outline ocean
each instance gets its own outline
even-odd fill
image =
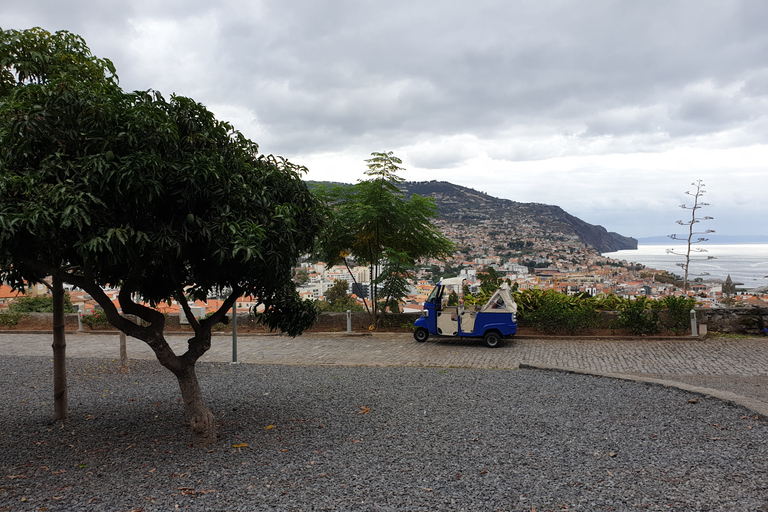
[[[729,274],[735,283],[740,283],[747,289],[768,286],[768,244],[716,244],[703,243],[694,245],[708,251],[700,253],[692,252],[689,273],[689,280],[699,276],[706,280],[713,279],[725,280]],[[602,254],[609,258],[644,264],[648,268],[669,271],[680,276],[684,274],[683,269],[675,264],[685,262],[685,257],[673,254],[667,254],[666,250],[672,248],[683,254],[687,244],[672,241],[665,245],[646,244],[639,245],[637,250],[624,250]],[[707,260],[707,256],[713,256],[717,259]],[[705,272],[710,275],[701,276]]]

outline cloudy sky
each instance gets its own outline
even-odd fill
[[[402,176],[411,181],[445,180],[516,201],[555,204],[583,220],[629,236],[641,237],[681,232],[675,222],[691,215],[679,207],[695,179],[705,181],[709,206],[704,213],[715,218],[701,225],[725,235],[768,234],[768,2],[691,0],[437,1],[302,0],[204,1],[125,0],[73,1],[4,0],[0,6],[0,27],[21,29],[40,26],[50,31],[66,30],[83,35],[95,55],[113,60],[124,90],[151,89],[193,97],[259,144],[263,152],[281,155],[310,169],[306,179],[351,182],[364,178],[365,160],[374,151],[394,151],[407,169]]]

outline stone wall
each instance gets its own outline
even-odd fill
[[[53,317],[52,313],[28,313],[23,315],[12,329],[15,330],[35,330],[52,331],[52,327]],[[65,314],[65,330],[69,331],[78,329],[78,314],[75,313]]]
[[[717,333],[726,334],[735,334],[762,335],[762,331],[760,327],[760,314],[768,323],[768,309],[764,308],[735,308],[731,309],[697,309],[697,319],[698,323],[707,326],[707,332],[712,335]]]

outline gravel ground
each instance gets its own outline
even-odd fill
[[[0,374],[0,510],[27,511],[98,510],[118,511],[193,510],[604,510],[768,510],[768,424],[745,409],[712,398],[665,387],[555,371],[416,368],[317,367],[198,364],[198,373],[205,396],[219,422],[219,443],[210,449],[192,449],[175,379],[154,361],[132,361],[131,373],[122,374],[114,360],[69,359],[69,419],[62,423],[52,422],[51,359],[38,357],[3,357]]]

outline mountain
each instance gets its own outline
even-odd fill
[[[609,232],[602,226],[589,224],[566,212],[558,206],[535,203],[523,203],[493,197],[483,192],[446,182],[437,181],[427,182],[404,182],[398,185],[408,198],[413,194],[434,198],[441,219],[471,224],[483,221],[490,221],[515,226],[524,226],[529,230],[539,231],[543,234],[560,233],[567,236],[575,236],[600,252],[637,249],[637,240],[613,232]]]

